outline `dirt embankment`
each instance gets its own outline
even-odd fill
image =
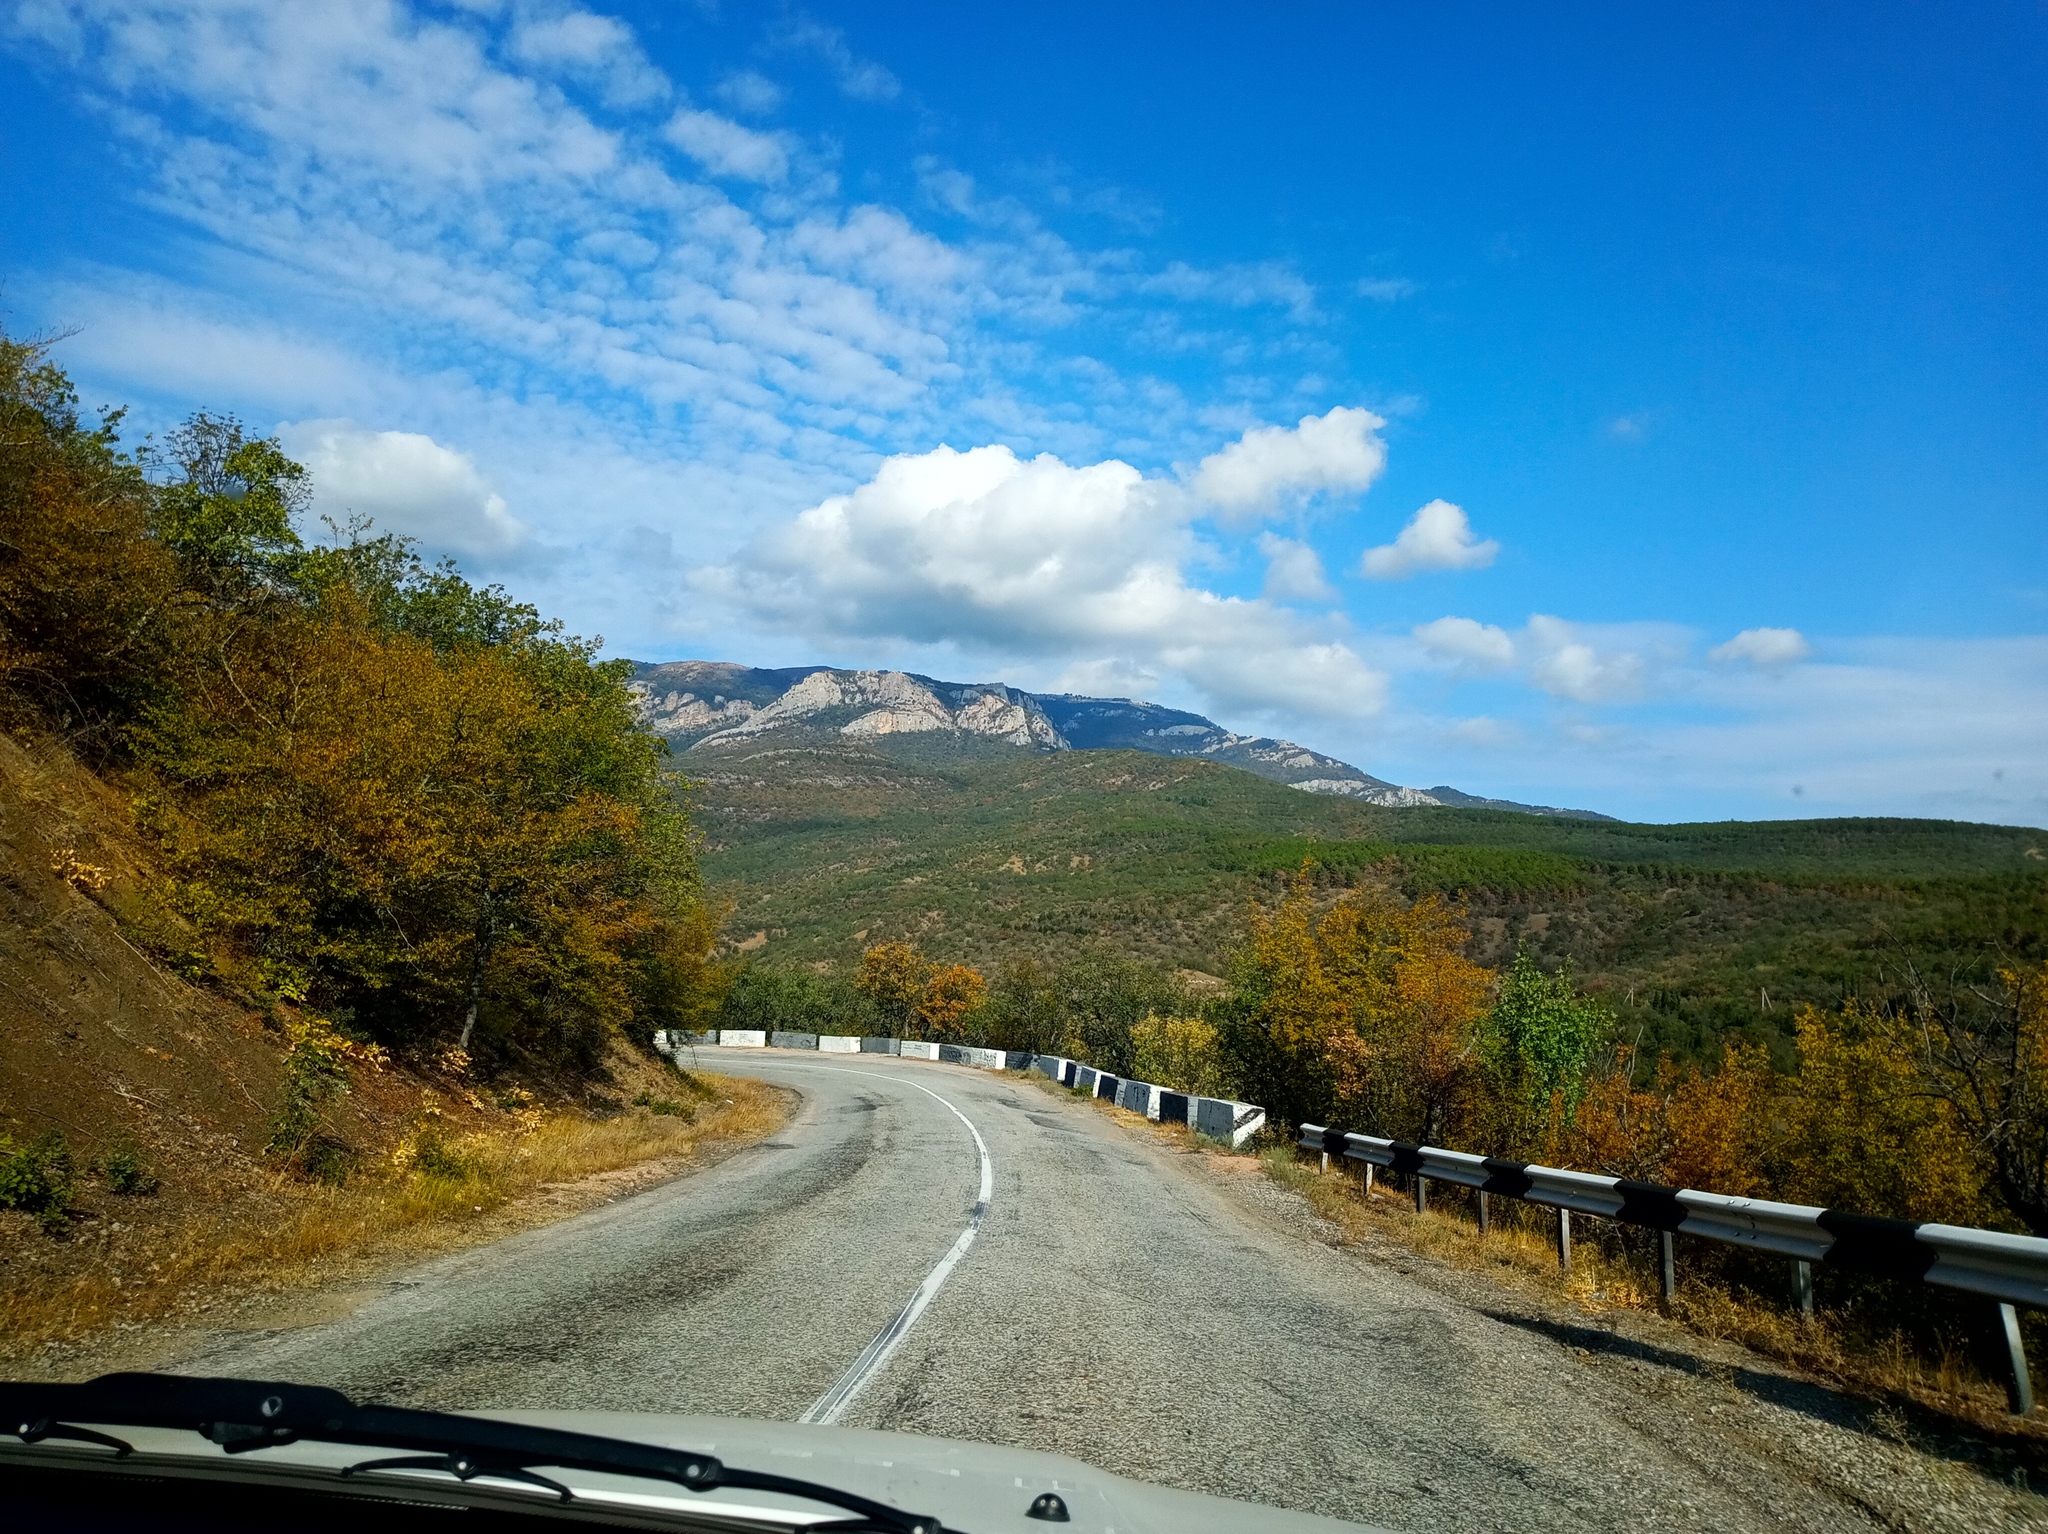
[[[277,1019],[178,974],[129,935],[163,921],[145,891],[154,872],[149,846],[136,835],[126,795],[49,742],[0,735],[0,1131],[15,1152],[59,1137],[72,1169],[68,1211],[56,1218],[0,1206],[0,1372],[88,1373],[115,1354],[140,1354],[151,1332],[246,1306],[253,1297],[329,1283],[392,1262],[555,1218],[773,1131],[784,1111],[780,1097],[751,1083],[679,1079],[658,1061],[619,1045],[587,1081],[481,1083],[399,1062],[354,1070],[349,1092],[327,1108],[323,1131],[347,1148],[354,1172],[338,1187],[288,1177],[264,1152],[283,1083],[285,1041]],[[424,1125],[433,1153],[417,1155]]]

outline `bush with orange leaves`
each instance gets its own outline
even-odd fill
[[[1433,895],[1408,905],[1382,890],[1351,891],[1318,915],[1312,881],[1304,869],[1275,911],[1251,910],[1249,938],[1234,965],[1234,995],[1224,1021],[1225,1048],[1236,1064],[1240,1088],[1286,1122],[1338,1120],[1402,1138],[1439,1143],[1471,1119],[1479,1087],[1479,1027],[1487,1011],[1492,972],[1461,956],[1467,934],[1458,912]]]

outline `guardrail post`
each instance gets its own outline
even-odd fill
[[[1427,1209],[1427,1179],[1418,1173],[1414,1178],[1414,1197],[1415,1209],[1418,1214],[1425,1213]]]
[[[1571,1210],[1564,1208],[1558,1208],[1557,1246],[1561,1270],[1567,1274],[1571,1269]]]
[[[1373,1191],[1376,1167],[1374,1163],[1367,1161],[1364,1165],[1363,1195],[1369,1198]]]
[[[1327,1175],[1329,1168],[1329,1156],[1327,1150],[1321,1152],[1321,1165],[1320,1169],[1323,1175]]]
[[[2031,1416],[2034,1407],[2029,1368],[2015,1305],[2002,1302],[1999,1307],[2005,1344],[2008,1357],[2009,1373],[2007,1382],[2009,1407],[2014,1415]]]
[[[1478,1230],[1481,1235],[1487,1234],[1489,1230],[1489,1216],[1488,1195],[1485,1189],[1479,1189],[1477,1195],[1477,1214]]]
[[[1661,1282],[1663,1304],[1668,1307],[1676,1301],[1675,1254],[1675,1239],[1672,1231],[1664,1230],[1660,1234]]]
[[[1795,1301],[1800,1315],[1805,1318],[1811,1318],[1814,1313],[1814,1300],[1811,1263],[1807,1260],[1795,1259],[1792,1265],[1792,1282]]]

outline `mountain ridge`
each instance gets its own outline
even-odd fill
[[[1389,808],[1486,808],[1573,819],[1611,820],[1598,812],[1526,804],[1468,794],[1444,784],[1427,790],[1390,783],[1338,759],[1282,739],[1239,735],[1198,714],[1133,699],[1031,693],[999,682],[954,683],[910,672],[810,666],[758,669],[729,661],[636,662],[631,688],[640,698],[644,719],[679,752],[739,744],[791,727],[852,737],[949,733],[1024,750],[1134,750],[1167,757],[1197,758],[1235,767],[1304,792],[1336,796]]]

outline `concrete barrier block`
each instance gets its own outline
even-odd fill
[[[1030,1068],[1049,1079],[1057,1080],[1062,1062],[1055,1057],[1044,1055],[1031,1056]]]
[[[1095,1096],[1100,1099],[1107,1099],[1113,1102],[1117,1100],[1117,1093],[1120,1083],[1119,1078],[1105,1073],[1097,1072],[1095,1084]]]
[[[842,1036],[820,1035],[817,1046],[822,1053],[860,1053],[863,1042],[859,1036]]]
[[[1098,1073],[1094,1068],[1076,1063],[1074,1077],[1068,1084],[1076,1088],[1093,1094]]]
[[[767,1034],[765,1030],[720,1030],[717,1035],[717,1043],[724,1047],[763,1048],[767,1043]]]
[[[1003,1070],[1008,1068],[1008,1055],[1003,1051],[972,1047],[965,1048],[966,1063],[984,1069]]]
[[[964,1064],[970,1063],[968,1059],[968,1051],[962,1046],[941,1043],[937,1045],[937,1059],[945,1063]]]
[[[1151,1117],[1152,1097],[1157,1090],[1151,1083],[1126,1079],[1120,1085],[1116,1099],[1118,1106],[1132,1112]]]
[[[916,1058],[935,1061],[942,1058],[940,1051],[943,1046],[928,1041],[900,1041],[900,1047],[896,1052],[907,1058]]]
[[[1156,1095],[1157,1112],[1154,1116],[1162,1123],[1186,1124],[1190,1122],[1190,1098],[1188,1094],[1161,1090]]]
[[[819,1037],[816,1033],[777,1030],[770,1034],[770,1043],[773,1047],[786,1049],[815,1050],[819,1048]]]
[[[863,1036],[859,1042],[860,1052],[894,1055],[900,1052],[899,1040],[872,1036]]]
[[[1083,1068],[1078,1062],[1071,1060],[1063,1060],[1061,1074],[1056,1078],[1063,1086],[1072,1087],[1077,1085],[1079,1073]]]
[[[1198,1096],[1190,1099],[1191,1123],[1199,1134],[1228,1143],[1232,1141],[1235,1128],[1235,1104],[1230,1101]]]
[[[1022,1071],[1030,1067],[1033,1057],[1030,1052],[1021,1051],[1002,1052],[1004,1057],[1003,1069]]]

